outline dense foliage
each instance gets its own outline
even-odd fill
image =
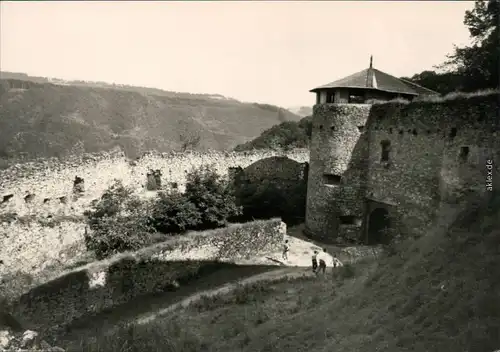
[[[131,190],[118,181],[105,191],[101,199],[93,204],[91,210],[85,212],[88,228],[85,235],[85,241],[87,248],[95,253],[97,257],[101,259],[118,252],[138,249],[152,243],[158,239],[159,234],[161,239],[168,235],[178,234],[189,230],[196,230],[209,229],[226,226],[229,218],[234,218],[241,214],[241,208],[237,204],[230,182],[220,177],[211,167],[205,166],[188,173],[186,183],[186,190],[183,194],[175,190],[163,190],[159,192],[158,197],[152,200],[141,200],[134,195]]]
[[[443,72],[427,70],[417,74],[408,79],[416,83],[444,94],[456,91],[468,92],[487,89],[494,89],[499,87],[500,38],[499,33],[499,15],[500,11],[499,0],[490,0],[486,1],[476,1],[473,9],[465,12],[464,23],[469,31],[472,42],[469,46],[461,47],[455,47],[454,52],[450,54],[445,62],[437,67]]]
[[[85,242],[87,249],[94,252],[98,258],[103,258],[118,252],[130,250],[135,250],[151,242],[149,234],[155,230],[150,226],[150,222],[147,215],[149,212],[148,203],[140,201],[137,197],[132,194],[132,190],[126,187],[119,181],[115,181],[115,183],[105,191],[100,200],[94,203],[91,209],[85,212],[87,219],[87,224],[90,231],[86,230],[85,237]]]
[[[235,151],[242,151],[254,149],[278,149],[282,148],[286,149],[293,148],[308,148],[312,127],[312,117],[308,116],[297,122],[289,121],[274,126],[264,131],[260,136],[249,142],[239,145],[235,149]]]

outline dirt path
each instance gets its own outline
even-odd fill
[[[227,293],[233,290],[239,285],[246,285],[262,281],[270,281],[285,278],[294,278],[306,276],[312,276],[314,275],[309,268],[292,268],[288,268],[280,269],[260,274],[235,282],[229,283],[215,289],[200,291],[166,308],[151,314],[144,315],[137,318],[136,323],[141,324],[145,324],[174,310],[181,307],[185,307],[200,299],[205,296],[213,296],[224,293]]]

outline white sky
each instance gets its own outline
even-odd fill
[[[462,45],[468,43],[468,32],[463,22],[465,10],[473,7],[473,1],[358,1],[192,2],[10,2],[0,1],[0,69],[6,71],[21,72],[39,76],[100,81],[137,85],[195,93],[217,93],[243,100],[288,106],[313,105],[315,96],[307,90],[367,68],[370,54],[374,55],[374,67],[397,76],[409,76],[443,62],[446,54],[452,52],[453,44]]]

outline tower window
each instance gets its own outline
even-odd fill
[[[381,142],[381,160],[382,162],[386,162],[389,161],[390,151],[390,141],[386,140],[385,140]]]
[[[468,158],[469,154],[469,147],[467,146],[462,146],[460,150],[459,158],[461,162],[466,162]]]
[[[457,128],[452,128],[450,132],[450,136],[449,134],[450,139],[454,139],[456,137],[457,133]]]
[[[351,215],[347,215],[349,216],[340,216],[339,219],[341,224],[344,225],[354,225],[356,221],[356,217]]]
[[[353,104],[361,104],[365,103],[365,98],[364,94],[354,93],[355,92],[350,92],[349,95],[348,103]]]
[[[341,177],[340,175],[328,174],[324,174],[323,176],[324,184],[329,185],[339,185],[341,181]]]

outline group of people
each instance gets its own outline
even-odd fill
[[[317,274],[321,272],[323,274],[325,274],[329,257],[326,248],[325,249],[324,247],[322,252],[315,250],[314,251],[312,255],[312,267],[313,273]],[[336,268],[341,266],[343,265],[340,260],[336,257],[336,254],[333,254],[333,257],[331,261],[332,265],[332,268]]]
[[[329,256],[325,247],[322,251],[314,250],[312,256],[312,270],[316,275],[320,273],[325,274],[327,266],[327,262],[329,261]],[[288,261],[288,253],[290,249],[289,241],[287,239],[284,244],[283,251],[283,259]],[[333,253],[332,264],[332,268],[343,266],[340,260]]]

